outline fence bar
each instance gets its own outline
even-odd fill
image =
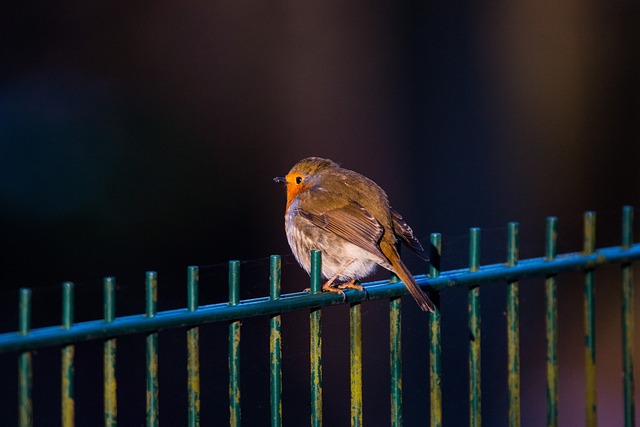
[[[558,340],[557,299],[557,282],[555,274],[548,274],[545,279],[546,344],[547,397],[547,427],[558,427]],[[556,258],[557,250],[557,225],[558,221],[556,217],[548,217],[546,221],[546,231],[545,258],[547,262],[551,262]]]
[[[24,351],[19,354],[18,361],[18,371],[19,419],[19,427],[30,427],[33,425],[32,402],[32,355],[30,351]],[[26,336],[29,332],[31,328],[31,297],[32,293],[31,289],[21,288],[19,294],[19,329],[18,333],[22,336]]]
[[[104,423],[105,427],[115,427],[117,424],[117,385],[115,373],[116,371],[116,355],[117,347],[115,338],[105,340],[103,347],[103,385]],[[109,323],[115,321],[115,278],[111,277],[105,277],[103,281],[104,311],[104,322]]]
[[[71,344],[62,347],[62,358],[61,381],[62,391],[61,395],[62,423],[62,427],[71,427],[75,425],[74,390],[74,354],[75,346]],[[64,282],[62,285],[63,296],[62,311],[62,329],[71,329],[73,322],[73,314],[74,300],[73,296],[74,284],[71,282]]]
[[[311,427],[319,427],[322,425],[322,341],[321,312],[320,308],[315,308],[310,311],[310,352],[311,406]],[[310,288],[310,294],[315,295],[321,293],[321,274],[322,268],[321,251],[312,250],[311,255]]]
[[[229,423],[231,427],[239,427],[241,424],[241,403],[240,372],[240,332],[241,320],[233,320],[229,326],[229,352],[228,356],[229,376],[230,419]],[[229,306],[237,306],[239,302],[240,280],[240,261],[232,259],[229,263]]]
[[[595,427],[597,423],[596,361],[595,324],[595,278],[593,269],[585,269],[584,302],[585,353],[586,393],[586,425],[589,427]],[[594,254],[595,248],[596,226],[596,216],[595,212],[585,212],[584,217],[584,254]]]
[[[187,330],[187,380],[188,402],[188,427],[198,427],[200,424],[200,370],[199,347],[199,327],[195,326]],[[187,309],[191,312],[198,310],[198,298],[199,270],[197,266],[189,266],[187,270]]]
[[[270,316],[270,394],[271,416],[271,427],[282,427],[282,369],[281,365],[282,353],[281,318],[281,314],[274,314]],[[281,257],[278,255],[271,255],[270,260],[270,299],[274,301],[280,299],[281,289]]]
[[[519,285],[518,281],[509,281],[507,287],[507,326],[508,380],[509,408],[509,426],[515,427],[520,425],[520,351],[519,328]],[[508,225],[507,265],[511,267],[515,266],[518,262],[519,254],[519,224],[511,221]]]
[[[481,402],[481,328],[480,305],[480,290],[479,286],[475,286],[469,289],[469,301],[468,305],[469,317],[470,346],[469,349],[469,372],[470,378],[469,389],[470,411],[470,426],[475,427],[480,427],[482,423]],[[477,272],[480,267],[480,228],[470,228],[470,272]]]
[[[148,427],[157,427],[159,423],[159,405],[158,396],[159,392],[158,381],[158,354],[157,350],[158,342],[158,334],[154,332],[147,335],[146,340],[146,383],[147,387],[146,400],[146,422]],[[146,316],[149,320],[157,315],[157,273],[153,271],[146,272],[145,286],[146,294]]]
[[[284,295],[278,301],[271,301],[268,296],[244,300],[242,304],[231,306],[226,302],[200,306],[198,310],[191,312],[185,308],[165,310],[148,319],[143,313],[119,317],[113,322],[107,325],[103,319],[76,323],[72,329],[65,330],[56,325],[34,329],[27,336],[22,336],[15,332],[0,333],[0,353],[15,352],[109,338],[116,336],[136,334],[146,334],[168,328],[186,328],[209,323],[224,322],[241,318],[245,319],[298,310],[305,310],[343,303],[343,297],[336,293],[324,292],[318,295],[311,295],[307,292],[298,292]],[[556,274],[568,271],[582,271],[586,268],[640,261],[640,243],[635,243],[627,250],[623,250],[619,246],[598,249],[597,253],[590,255],[579,253],[568,253],[551,261],[545,261],[544,257],[521,260],[515,267],[508,267],[503,263],[482,266],[477,272],[470,273],[468,268],[442,272],[438,278],[428,278],[425,274],[414,276],[418,284],[438,291],[448,288],[460,288]],[[366,300],[387,299],[408,294],[403,282],[390,283],[385,280],[366,283],[367,292],[356,292],[349,295],[350,302],[358,302]]]
[[[350,306],[350,378],[351,400],[351,427],[363,426],[363,394],[362,371],[362,332],[361,307],[361,303],[352,303]]]
[[[402,360],[401,337],[401,322],[402,318],[401,301],[401,297],[395,297],[390,300],[390,364],[391,386],[391,427],[398,427],[402,426]],[[393,280],[398,280],[394,275]]]
[[[624,422],[625,427],[631,427],[635,425],[634,386],[634,368],[633,364],[634,346],[634,299],[633,276],[633,267],[631,263],[623,263],[621,268],[622,272],[622,338],[623,372],[624,408]],[[633,242],[633,223],[634,211],[632,206],[625,206],[623,209],[622,226],[622,248],[628,250],[631,246]]]
[[[441,378],[441,316],[438,303],[436,309],[429,314],[430,334],[430,402],[431,427],[441,427],[442,423],[442,401]],[[430,258],[429,277],[434,278],[440,275],[441,263],[442,241],[440,233],[432,233],[430,236],[431,249]],[[435,300],[438,299],[436,294]]]

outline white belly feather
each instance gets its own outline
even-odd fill
[[[296,204],[295,200],[289,208],[285,216],[285,229],[289,244],[296,259],[306,272],[310,273],[310,250],[320,250],[322,254],[322,277],[329,279],[342,269],[337,278],[337,282],[346,282],[350,280],[363,278],[373,273],[378,265],[387,266],[387,261],[345,240],[341,240],[341,246],[335,245],[335,240],[340,238],[328,232],[318,232],[317,227],[296,213]],[[350,265],[344,267],[348,261],[352,261]]]

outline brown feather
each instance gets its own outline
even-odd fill
[[[381,242],[380,246],[382,251],[390,262],[393,267],[394,272],[404,284],[416,302],[423,311],[434,312],[435,308],[433,304],[429,298],[420,287],[417,283],[408,269],[401,260],[399,255],[394,245],[391,245],[385,242]]]
[[[301,209],[298,210],[299,214],[310,221],[315,225],[327,231],[331,232],[344,239],[369,252],[378,256],[383,256],[377,243],[380,239],[384,232],[383,228],[375,218],[359,204],[353,202],[344,207],[327,211],[320,215],[307,212]]]
[[[394,232],[406,246],[407,246],[418,256],[425,261],[429,261],[429,258],[427,254],[424,250],[421,244],[415,236],[411,228],[399,213],[392,208],[390,210],[392,216]]]

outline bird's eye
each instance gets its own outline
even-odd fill
[[[299,176],[295,178],[296,185],[297,183],[298,185],[302,183],[303,179],[301,176]]]

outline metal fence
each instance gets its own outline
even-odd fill
[[[269,325],[270,397],[270,426],[281,426],[286,416],[282,410],[282,313],[309,309],[311,426],[321,426],[323,418],[322,321],[323,307],[338,304],[349,304],[351,426],[363,425],[362,338],[362,304],[374,299],[389,299],[390,363],[390,426],[401,426],[403,418],[402,377],[402,309],[400,297],[406,294],[405,286],[396,279],[365,284],[366,292],[347,290],[347,303],[336,293],[321,293],[321,254],[315,250],[312,254],[310,291],[280,295],[281,258],[277,254],[270,257],[270,296],[240,301],[240,262],[229,261],[229,302],[202,306],[198,302],[199,267],[188,267],[187,308],[157,312],[157,273],[146,272],[146,313],[119,317],[115,315],[115,278],[104,278],[104,319],[74,323],[74,285],[70,282],[63,283],[62,325],[31,329],[31,289],[21,289],[19,295],[19,326],[17,332],[0,334],[0,353],[16,353],[18,360],[18,422],[20,426],[33,426],[32,396],[33,370],[32,351],[48,347],[61,347],[61,426],[75,426],[74,373],[74,344],[86,341],[103,341],[104,426],[128,423],[117,418],[116,367],[118,337],[143,333],[146,338],[146,418],[148,427],[158,425],[159,404],[158,393],[158,334],[167,329],[187,328],[187,376],[188,426],[200,425],[200,389],[199,326],[215,322],[228,322],[229,413],[223,415],[220,421],[238,427],[241,422],[241,393],[240,370],[241,320],[268,315]],[[469,269],[440,272],[441,235],[431,234],[431,262],[429,274],[416,276],[416,281],[434,294],[446,288],[459,287],[468,289],[468,321],[469,425],[481,426],[481,321],[480,310],[481,288],[489,283],[505,283],[507,287],[506,314],[507,321],[508,401],[508,425],[520,426],[520,365],[519,280],[534,277],[544,278],[546,323],[547,425],[558,426],[558,335],[557,274],[564,271],[582,271],[584,276],[584,344],[587,425],[596,426],[595,268],[609,264],[620,265],[622,294],[621,308],[623,372],[624,426],[635,426],[633,353],[634,349],[633,264],[640,259],[640,244],[633,244],[633,207],[624,207],[622,217],[622,238],[620,246],[595,249],[596,214],[588,211],[584,216],[584,247],[581,253],[557,254],[557,218],[549,217],[546,224],[546,249],[544,257],[519,260],[518,223],[508,223],[507,259],[505,263],[480,266],[480,228],[470,229]],[[442,426],[443,416],[441,322],[441,314],[439,310],[424,317],[430,331],[429,360],[430,421],[432,426]]]

